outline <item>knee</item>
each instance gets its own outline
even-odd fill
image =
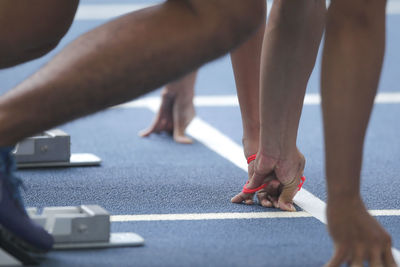
[[[238,0],[234,1],[230,0],[228,1],[220,1],[222,2],[226,2],[224,7],[221,8],[222,12],[225,12],[227,24],[226,25],[227,32],[233,35],[237,35],[236,37],[240,43],[242,41],[257,30],[262,24],[266,22],[266,0],[254,0],[248,1]]]
[[[37,37],[41,36],[43,35],[38,35],[34,38],[24,38],[8,39],[9,42],[0,44],[0,69],[3,68],[13,67],[14,66],[40,57],[46,54],[55,48],[58,44],[61,39],[59,36],[45,35],[43,39]]]
[[[222,48],[228,50],[238,45],[250,37],[251,34],[256,32],[259,27],[266,21],[266,0],[253,0],[249,1],[245,0],[212,0],[213,11],[207,13],[209,18],[207,20],[214,34],[213,37],[216,43],[219,43]]]
[[[385,16],[386,8],[386,0],[356,0],[352,1],[344,0],[332,0],[331,5],[329,9],[328,16],[328,22],[332,22],[336,24],[345,24],[350,27],[367,28],[375,27],[374,26],[378,20],[382,20]]]
[[[248,1],[238,0],[234,1],[230,0],[226,5],[225,10],[228,9],[229,18],[235,26],[235,28],[242,27],[244,32],[254,31],[263,23],[265,23],[266,17],[266,1],[262,0],[256,0]]]
[[[0,14],[1,19],[10,22],[6,25],[0,25],[0,33],[2,36],[0,43],[0,68],[7,68],[42,56],[56,47],[71,25],[78,4],[77,0],[60,2],[63,4],[58,5],[52,2],[43,0],[38,2],[39,4],[33,7],[29,4],[21,5],[6,4]]]

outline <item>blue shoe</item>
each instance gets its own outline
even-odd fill
[[[28,217],[23,204],[19,189],[22,183],[13,173],[15,164],[13,156],[11,154],[13,148],[4,147],[0,147],[0,238],[3,245],[7,243],[14,247],[23,251],[27,251],[35,253],[43,253],[49,251],[52,247],[54,242],[52,236],[41,227],[36,224]]]

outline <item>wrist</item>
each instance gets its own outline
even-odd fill
[[[257,153],[258,152],[259,144],[258,136],[256,137],[243,137],[242,140],[243,147],[244,153],[246,159],[250,156]]]
[[[333,195],[328,193],[327,210],[328,213],[332,211],[343,210],[349,210],[347,209],[353,210],[357,208],[365,207],[362,199],[360,195],[356,193],[352,195],[338,194]]]
[[[360,186],[359,179],[355,179],[352,175],[347,175],[338,170],[335,175],[330,175],[327,171],[327,185],[328,203],[331,203],[333,205],[339,205],[343,206],[347,203],[357,203],[362,202],[360,191]]]
[[[296,153],[297,153],[297,146],[296,142],[297,138],[297,132],[290,131],[286,129],[282,129],[276,128],[261,124],[260,136],[260,148],[265,154],[281,158],[287,158]]]
[[[268,158],[272,158],[281,161],[290,161],[299,157],[303,157],[303,156],[296,146],[284,148],[284,149],[278,146],[273,145],[269,146],[261,144],[258,153],[263,155],[264,157]]]
[[[164,87],[162,91],[161,92],[161,97],[166,99],[173,98],[178,94],[174,91],[175,90],[169,89],[169,87]]]

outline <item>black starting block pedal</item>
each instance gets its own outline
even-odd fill
[[[17,168],[32,168],[55,167],[91,166],[101,165],[101,159],[93,154],[81,153],[83,154],[71,154],[70,148],[71,144],[71,139],[68,134],[58,129],[54,129],[33,137],[28,138],[18,143],[13,153],[16,161]]]

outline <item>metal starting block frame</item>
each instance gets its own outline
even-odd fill
[[[91,166],[101,165],[101,159],[95,155],[83,153],[79,154],[71,154],[70,148],[71,144],[71,136],[59,129],[54,129],[26,139],[17,144],[16,148],[13,153],[17,164],[17,168],[30,168],[53,167]]]
[[[125,233],[110,233],[110,214],[104,209],[97,205],[83,205],[75,207],[47,207],[39,214],[37,208],[28,208],[27,212],[31,219],[48,231],[53,237],[55,242],[53,246],[54,250],[93,249],[102,248],[125,247],[134,247],[144,245],[144,239],[136,233],[129,232]],[[40,262],[32,255],[25,251],[13,251],[12,255],[4,250],[0,246],[0,266],[21,266],[24,264],[37,264]]]
[[[53,248],[56,250],[81,249],[124,247],[140,246],[144,244],[144,239],[140,236],[132,232],[126,233],[110,233],[110,214],[104,209],[97,205],[84,205],[76,207],[45,207],[40,215],[35,207],[26,209],[30,218],[49,232],[53,236],[55,243]]]

